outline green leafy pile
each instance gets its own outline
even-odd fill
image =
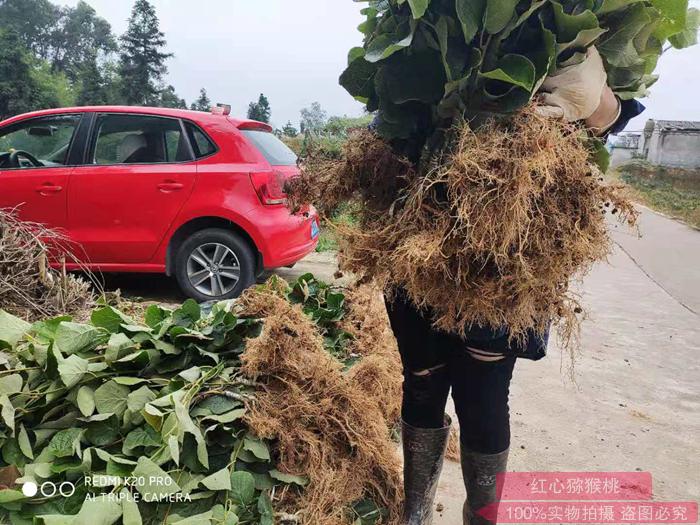
[[[205,524],[273,524],[281,518],[272,508],[281,497],[302,493],[309,479],[276,470],[274,440],[262,440],[252,433],[245,419],[260,385],[240,372],[247,342],[260,336],[266,320],[245,315],[236,302],[219,303],[206,312],[190,299],[175,311],[149,306],[142,323],[107,305],[94,310],[88,324],[74,323],[70,317],[58,317],[31,324],[0,310],[0,466],[0,511],[15,525],[31,524],[62,525],[85,523],[134,525],[154,523]],[[325,348],[350,366],[346,346],[351,337],[338,326],[346,311],[344,295],[306,274],[291,287],[274,281],[259,290],[279,289],[290,303],[300,303],[320,335],[325,336]],[[367,499],[348,510],[358,524],[371,525],[382,515],[382,510]],[[19,487],[26,482],[62,484],[63,494],[26,496]],[[304,522],[300,517],[286,516],[296,522]]]
[[[441,119],[466,114],[468,118],[480,112],[510,113],[527,104],[554,68],[573,64],[581,61],[588,46],[596,45],[604,59],[611,87],[621,99],[642,97],[657,78],[653,73],[666,42],[679,49],[696,43],[700,11],[688,8],[688,0],[370,0],[363,13],[368,18],[359,28],[364,35],[364,45],[350,50],[348,67],[341,77],[341,83],[350,94],[367,105],[367,111],[378,111],[378,131],[385,139],[408,138],[415,135],[428,137]]]

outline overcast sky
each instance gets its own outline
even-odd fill
[[[355,27],[362,21],[359,11],[365,4],[342,0],[151,0],[155,6],[168,42],[168,50],[176,55],[170,61],[167,82],[174,85],[178,93],[190,103],[196,98],[201,87],[206,87],[213,102],[231,103],[235,115],[244,116],[249,102],[255,100],[262,91],[271,102],[273,124],[280,127],[290,120],[298,127],[299,110],[317,100],[330,115],[360,115],[363,107],[338,86],[338,78],[346,64],[347,51],[362,40]],[[652,96],[643,101],[649,110],[629,125],[628,130],[640,130],[647,118],[700,120],[700,47],[681,51],[671,50],[662,57],[658,70],[662,78],[653,88]],[[85,0],[112,24],[115,34],[124,33],[133,2],[128,0]],[[53,0],[57,3],[75,5],[78,0]],[[691,4],[700,7],[700,0],[691,0]]]

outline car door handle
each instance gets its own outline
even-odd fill
[[[49,182],[40,185],[34,190],[41,195],[47,195],[59,193],[63,190],[63,186],[59,186]]]
[[[157,185],[158,189],[163,192],[172,192],[181,190],[185,187],[183,184],[172,181],[167,181]]]

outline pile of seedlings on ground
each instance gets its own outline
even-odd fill
[[[0,510],[14,525],[137,524],[260,524],[289,523],[321,525],[395,523],[400,500],[398,457],[390,434],[398,416],[399,383],[397,357],[378,343],[389,340],[386,326],[366,314],[380,310],[381,298],[364,288],[345,294],[306,275],[292,286],[274,279],[245,293],[238,301],[217,304],[206,313],[191,299],[174,312],[150,305],[142,319],[134,319],[109,306],[97,307],[86,324],[73,323],[69,317],[50,318],[31,324],[0,311],[0,443],[3,467],[0,471]],[[35,496],[23,494],[22,485],[31,481],[41,488]]]
[[[80,278],[62,271],[53,270],[49,265],[49,252],[51,259],[58,261],[72,260],[68,248],[68,242],[60,233],[38,224],[19,221],[15,210],[0,210],[0,307],[22,317],[28,317],[30,313],[34,315],[49,316],[67,312],[76,313],[84,309],[93,303],[94,297],[89,283]]]
[[[509,326],[512,340],[523,337],[531,330],[543,332],[554,319],[567,334],[575,333],[581,311],[568,283],[607,255],[610,245],[604,218],[606,211],[633,225],[635,210],[618,187],[605,185],[601,176],[607,161],[603,144],[578,125],[540,117],[533,109],[540,86],[554,70],[581,62],[592,44],[601,52],[612,89],[621,100],[643,96],[656,77],[652,75],[666,42],[679,48],[694,44],[699,20],[697,9],[688,11],[686,1],[536,0],[375,0],[363,12],[368,18],[359,28],[365,34],[364,46],[352,49],[340,83],[377,116],[372,130],[358,132],[348,140],[341,160],[317,152],[304,160],[304,174],[288,187],[292,207],[314,201],[326,215],[345,202],[355,202],[357,225],[339,227],[343,268],[378,283],[388,292],[403,287],[415,304],[430,311],[438,328],[460,333],[472,325]]]

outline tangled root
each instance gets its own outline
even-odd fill
[[[369,348],[365,348],[367,355],[351,374],[342,373],[341,365],[324,350],[322,337],[299,305],[292,305],[273,289],[247,291],[239,301],[243,315],[265,318],[263,331],[259,337],[249,341],[244,354],[242,372],[264,385],[250,406],[247,422],[252,430],[261,437],[276,440],[277,468],[288,473],[306,475],[311,481],[302,493],[282,495],[282,505],[291,511],[301,509],[303,524],[336,525],[350,522],[343,509],[367,496],[388,509],[390,517],[387,523],[395,523],[400,507],[400,465],[395,445],[390,438],[390,424],[382,395],[395,395],[396,387],[379,384],[386,380],[390,383],[388,368],[395,365],[378,364],[383,358],[381,354],[373,355]],[[401,378],[400,369],[393,376]]]
[[[95,298],[88,283],[81,278],[51,269],[49,265],[49,252],[54,260],[65,260],[71,258],[67,240],[58,232],[39,224],[20,221],[15,210],[0,210],[0,308],[11,312],[22,317],[49,317],[61,314],[82,312],[92,304]]]
[[[462,335],[473,325],[508,327],[512,339],[523,339],[530,328],[542,333],[554,320],[567,341],[577,334],[582,309],[568,287],[571,279],[584,275],[596,261],[605,259],[611,247],[604,214],[607,210],[633,225],[638,214],[617,186],[604,185],[598,169],[594,167],[578,126],[540,117],[528,109],[504,124],[491,122],[474,131],[465,122],[454,127],[446,150],[419,173],[405,160],[394,156],[388,143],[366,131],[350,139],[344,160],[310,160],[294,199],[298,202],[320,202],[329,205],[352,198],[361,204],[358,225],[336,225],[341,242],[341,268],[378,283],[389,293],[402,287],[417,306],[429,312],[437,328]],[[314,193],[304,193],[302,189],[314,186]]]

